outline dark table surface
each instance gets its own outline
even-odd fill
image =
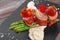
[[[30,40],[28,36],[28,33],[30,32],[26,31],[19,33],[15,33],[14,31],[10,30],[9,29],[9,25],[13,22],[21,19],[21,17],[19,15],[21,9],[26,6],[29,1],[30,0],[27,1],[21,5],[18,9],[13,12],[13,14],[8,17],[6,18],[8,19],[4,19],[2,20],[3,22],[4,23],[0,22],[1,23],[2,23],[0,26],[0,40]],[[53,27],[47,27],[45,30],[45,35],[44,40],[56,40],[60,40],[59,36],[60,38],[60,29],[59,25],[60,27],[60,22],[59,22],[54,25],[51,26]],[[43,1],[39,3],[42,3],[47,7],[51,5],[55,5],[59,13],[59,17],[57,18],[60,18],[60,14],[59,10],[60,12],[59,6],[60,5],[56,4],[46,1],[48,2]],[[58,38],[59,39],[57,39],[57,38]]]

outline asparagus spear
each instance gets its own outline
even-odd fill
[[[27,25],[26,26],[22,20],[18,20],[20,21],[13,22],[10,26],[9,29],[14,30],[16,32],[21,32],[26,30],[30,30],[28,29],[35,27],[36,24],[33,24],[31,27]]]

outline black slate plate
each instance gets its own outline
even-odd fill
[[[19,17],[20,11],[23,7],[27,7],[26,6],[29,1],[30,0],[28,0],[20,6],[16,11],[14,11],[12,15],[8,17],[9,18],[5,20],[0,27],[0,36],[2,35],[4,35],[1,39],[1,36],[0,39],[1,40],[30,40],[28,36],[28,33],[30,32],[26,31],[19,33],[17,33],[13,32],[15,31],[9,30],[9,25],[13,22],[20,20],[21,20],[21,19],[20,15]],[[60,30],[60,26],[59,28],[60,24],[59,26],[60,22],[59,22],[55,24],[50,27],[47,27],[45,30],[45,35],[44,40],[55,40],[56,37]],[[42,3],[47,7],[48,7],[47,4],[54,5],[58,8],[60,6],[58,5],[50,2],[42,1],[44,2],[40,2]],[[59,16],[58,19],[60,16],[60,14]],[[59,11],[60,10],[58,10],[58,11]]]

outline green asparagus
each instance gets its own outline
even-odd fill
[[[34,27],[34,23],[31,27],[25,24],[23,24],[25,23],[21,20],[14,22],[10,25],[9,29],[14,30],[16,32],[21,32],[27,30],[28,30],[33,27]],[[35,25],[36,25],[36,24],[35,23]]]

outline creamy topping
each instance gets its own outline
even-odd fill
[[[29,31],[29,36],[31,39],[32,40],[43,40],[44,38],[44,28],[46,28],[46,26],[43,26],[39,27],[31,28]]]
[[[34,5],[36,4],[32,1],[31,1],[27,4],[27,8],[32,9],[37,9]]]

